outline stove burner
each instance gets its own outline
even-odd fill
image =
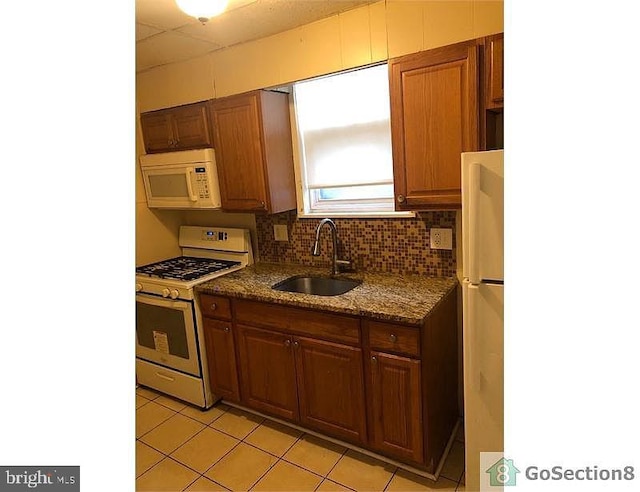
[[[182,256],[142,266],[136,268],[136,273],[148,276],[153,277],[186,281],[194,280],[212,273],[228,269],[241,263],[237,261],[217,260],[206,258],[190,257]]]

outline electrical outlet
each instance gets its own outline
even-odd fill
[[[439,249],[452,250],[452,229],[448,228],[430,228],[430,249]]]
[[[274,224],[274,232],[275,240],[278,241],[288,241],[288,234],[287,225],[285,224]]]

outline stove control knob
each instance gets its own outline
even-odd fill
[[[173,299],[177,299],[179,295],[179,291],[176,289],[172,289],[170,293],[170,297]]]
[[[170,293],[169,289],[168,288],[164,288],[162,291],[162,296],[166,298],[167,297],[169,297]]]
[[[136,292],[140,292],[143,288],[143,285],[140,283],[136,283],[135,290],[136,288]]]

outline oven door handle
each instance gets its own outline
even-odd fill
[[[187,309],[191,306],[190,302],[179,300],[175,300],[166,298],[162,298],[150,295],[142,294],[138,293],[136,296],[136,301],[143,302],[143,303],[161,307],[168,307],[176,309]]]

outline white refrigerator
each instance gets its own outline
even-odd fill
[[[503,150],[462,153],[462,179],[463,311],[463,342],[464,410],[466,490],[480,491],[480,480],[484,481],[488,478],[480,469],[480,451],[502,452],[504,445],[504,387],[503,314],[504,310],[503,239],[504,222],[503,213],[504,191]]]

